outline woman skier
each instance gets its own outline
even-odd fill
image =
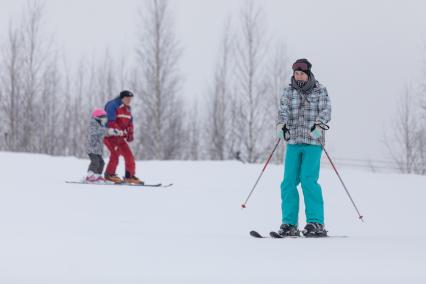
[[[281,185],[282,224],[278,233],[283,237],[290,236],[299,236],[300,232],[298,228],[299,198],[297,186],[301,183],[305,203],[306,225],[302,233],[307,237],[320,237],[328,235],[324,225],[324,207],[321,187],[318,183],[322,147],[325,143],[324,130],[328,129],[327,123],[331,120],[331,103],[326,88],[317,81],[311,71],[312,64],[306,59],[299,59],[292,65],[293,73],[290,85],[284,89],[280,102],[278,116],[278,137],[284,138],[287,142],[284,179]]]

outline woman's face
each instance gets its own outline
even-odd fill
[[[309,78],[307,74],[302,71],[296,71],[295,70],[294,75],[295,80],[300,81],[308,81]]]
[[[133,98],[129,97],[125,97],[123,98],[122,99],[122,103],[127,106],[129,106],[131,102],[131,99]]]

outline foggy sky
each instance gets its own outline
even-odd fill
[[[313,63],[313,71],[320,82],[327,86],[333,107],[331,129],[328,133],[327,148],[337,158],[386,159],[386,151],[382,143],[383,129],[388,127],[398,99],[406,84],[416,85],[421,78],[422,61],[426,59],[426,20],[424,16],[426,9],[426,1],[309,1],[259,0],[265,10],[271,45],[275,39],[281,39],[287,44],[290,61],[304,56]],[[46,0],[46,24],[48,29],[54,33],[57,45],[72,64],[84,56],[89,57],[102,53],[107,45],[111,53],[118,56],[122,54],[131,59],[134,53],[138,23],[137,11],[141,0]],[[177,34],[184,52],[181,64],[185,79],[183,93],[188,100],[204,100],[212,73],[224,22],[231,15],[236,22],[242,0],[171,0],[174,11]],[[0,37],[3,43],[9,21],[18,19],[26,0],[0,0]]]

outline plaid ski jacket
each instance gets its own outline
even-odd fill
[[[316,123],[322,123],[327,124],[331,118],[331,103],[326,88],[317,82],[316,85],[309,94],[304,94],[291,86],[285,88],[281,96],[278,114],[278,122],[286,125],[290,132],[290,137],[289,144],[307,144],[320,145],[320,141],[325,144],[324,130],[322,130],[322,136],[318,139],[313,139],[310,135],[310,128]]]

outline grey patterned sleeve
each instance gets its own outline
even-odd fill
[[[108,128],[104,126],[103,125],[99,131],[99,135],[100,134],[102,138],[106,136],[108,136]]]
[[[284,89],[280,99],[280,103],[278,113],[278,123],[288,124],[289,116],[289,107],[288,90],[286,89]]]
[[[104,126],[102,126],[98,123],[96,121],[92,121],[90,129],[91,129],[90,131],[91,135],[96,136],[94,137],[102,138],[106,136],[108,131],[108,128]]]
[[[331,120],[331,102],[326,88],[325,87],[321,93],[319,100],[319,114],[317,120],[319,122],[326,124]]]

